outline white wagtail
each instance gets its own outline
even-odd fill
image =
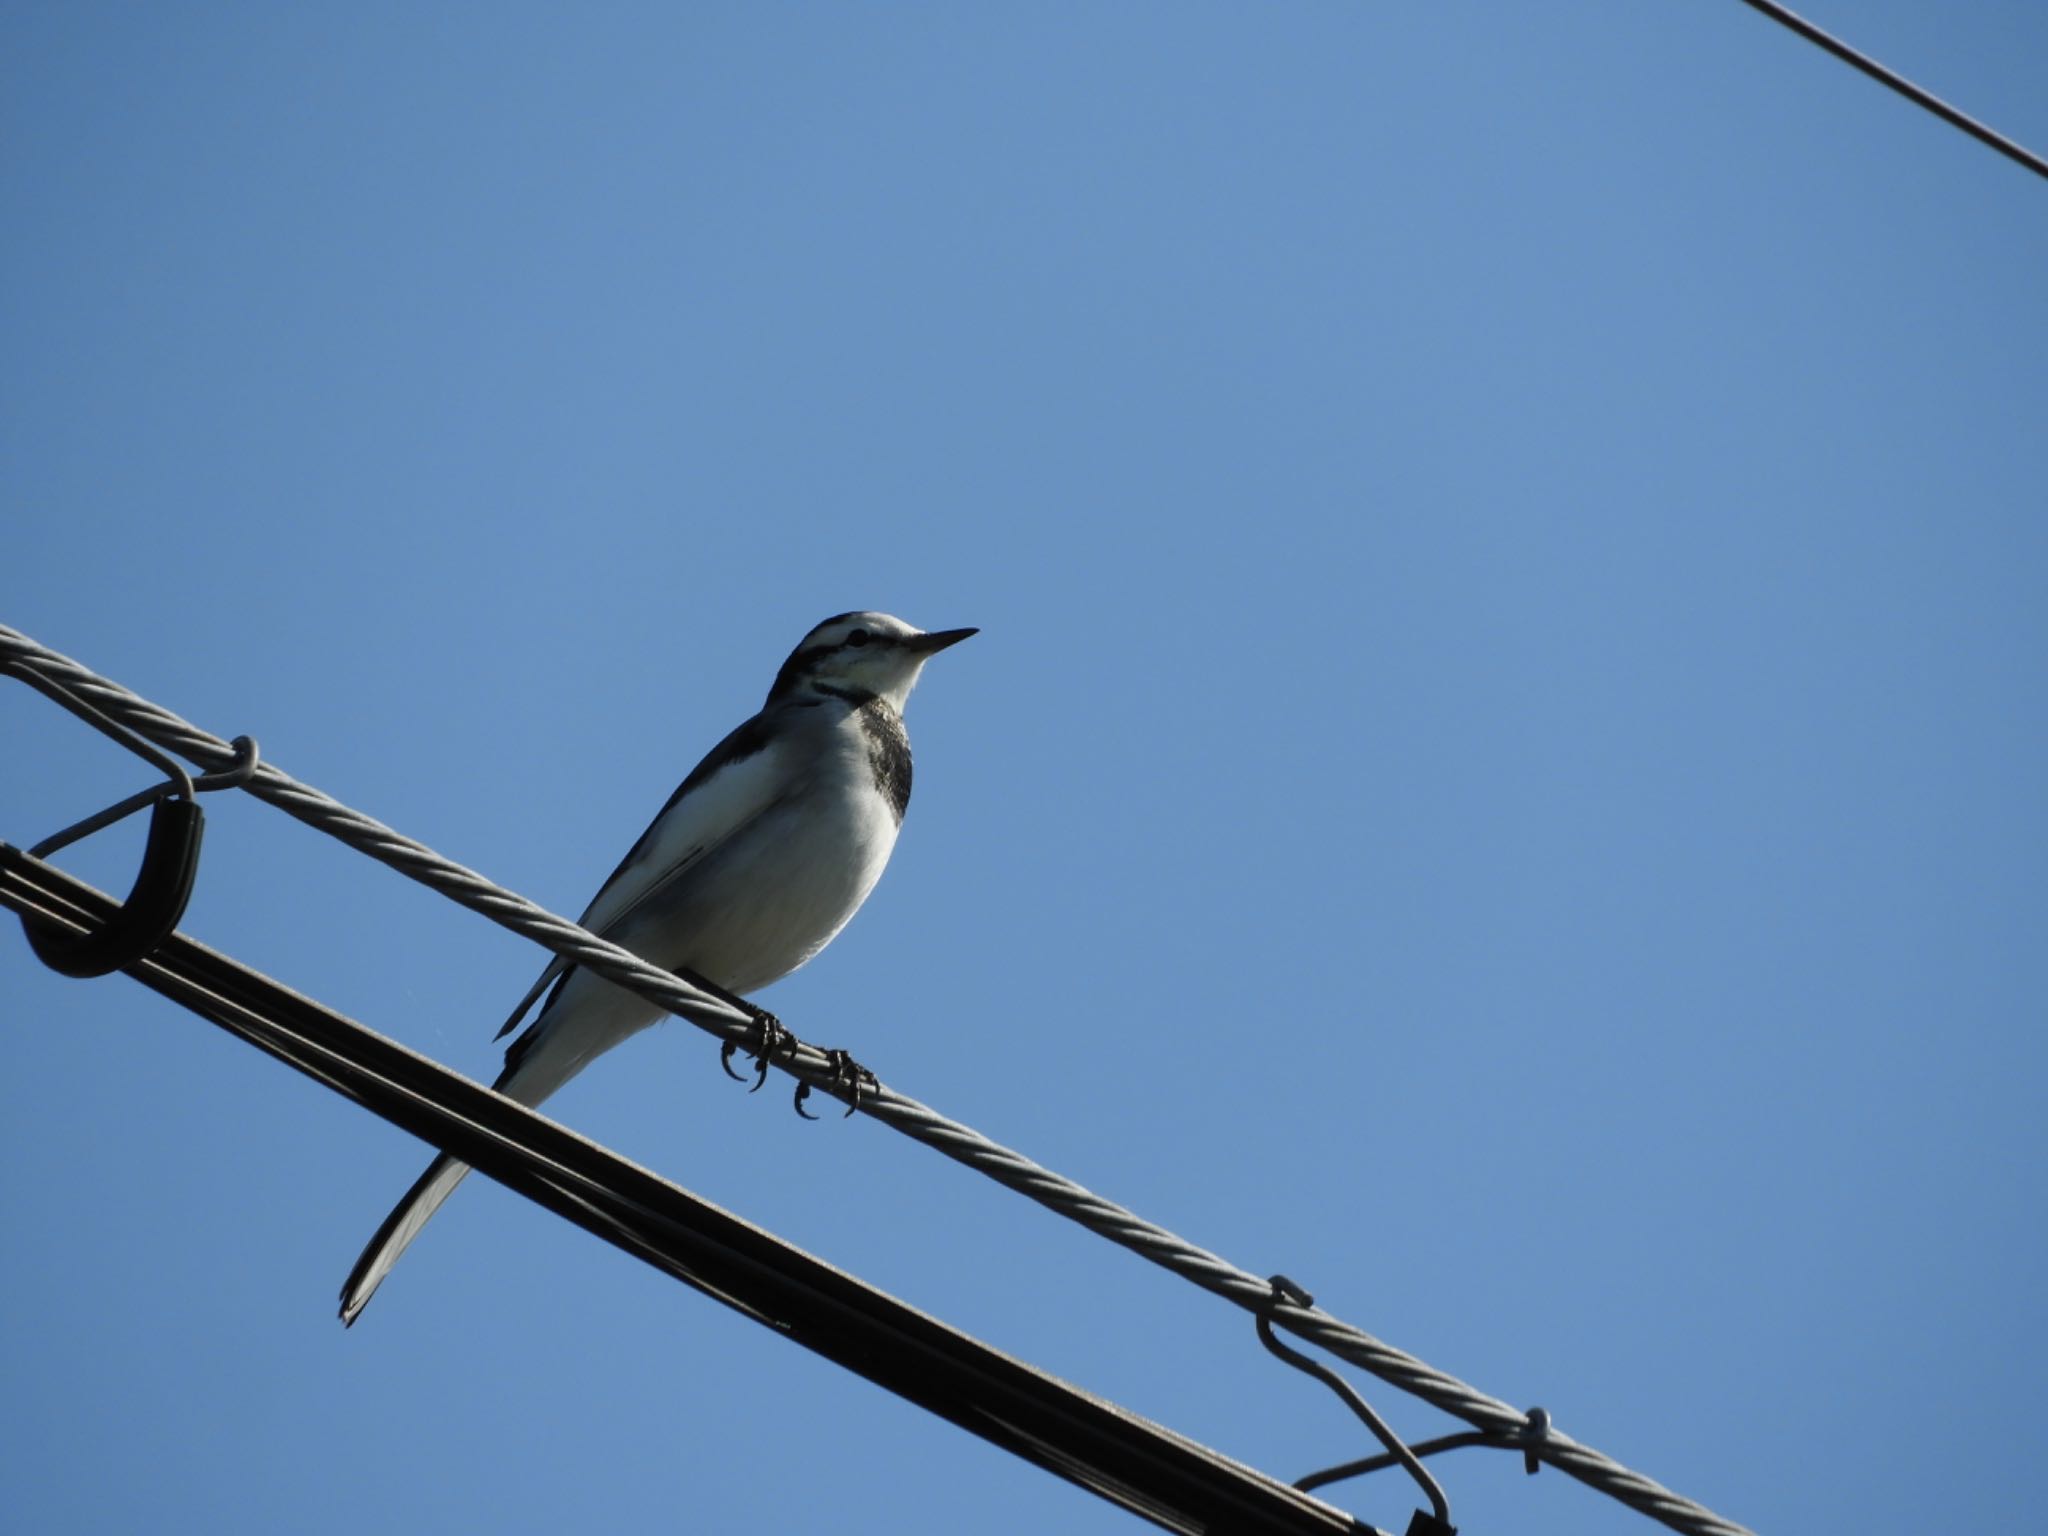
[[[759,990],[797,969],[827,946],[860,907],[888,863],[910,795],[913,761],[901,713],[923,666],[933,654],[978,632],[970,628],[925,633],[885,613],[853,612],[828,619],[812,629],[784,663],[761,711],[722,740],[689,774],[591,902],[580,923],[649,960],[737,997]],[[660,1007],[558,956],[550,963],[499,1032],[502,1038],[546,991],[539,1015],[512,1043],[494,1089],[528,1106],[536,1106],[598,1056],[665,1016]],[[435,1159],[370,1240],[342,1289],[340,1316],[352,1324],[395,1262],[470,1169],[445,1153]],[[777,1026],[758,1011],[763,1072]]]

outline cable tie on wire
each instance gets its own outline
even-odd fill
[[[1548,1411],[1539,1406],[1530,1408],[1527,1412],[1527,1426],[1523,1433],[1524,1445],[1523,1456],[1526,1475],[1535,1476],[1541,1468],[1540,1450],[1549,1437],[1551,1420]]]
[[[1302,1287],[1285,1275],[1275,1274],[1269,1280],[1275,1302],[1284,1301],[1304,1309],[1312,1308],[1315,1304],[1314,1297]]]

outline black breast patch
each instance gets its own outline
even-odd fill
[[[891,804],[897,823],[901,824],[911,795],[913,770],[910,744],[900,715],[885,701],[874,697],[855,710],[867,744],[869,763],[878,788]]]

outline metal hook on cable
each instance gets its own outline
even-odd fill
[[[194,778],[181,764],[114,720],[67,687],[20,663],[0,663],[0,670],[24,682],[164,773],[164,779],[39,841],[27,851],[40,859],[147,806],[153,807],[144,855],[134,884],[118,911],[99,929],[75,934],[23,919],[24,934],[39,959],[62,974],[74,977],[99,977],[133,964],[160,945],[182,918],[195,879],[205,821],[196,793],[245,785],[260,764],[259,749],[252,737],[238,737],[233,743],[236,758],[227,768]]]
[[[1282,1274],[1269,1277],[1273,1293],[1255,1317],[1258,1336],[1268,1351],[1319,1380],[1336,1392],[1376,1437],[1392,1459],[1406,1469],[1431,1503],[1431,1514],[1415,1511],[1406,1536],[1457,1536],[1450,1519],[1448,1501],[1442,1489],[1415,1454],[1392,1431],[1385,1422],[1350,1384],[1323,1364],[1279,1341],[1271,1325],[1271,1310],[1282,1301],[1304,1308],[1313,1307],[1314,1297]],[[1296,1488],[1306,1488],[1310,1479],[1295,1483]]]
[[[1484,1447],[1521,1451],[1527,1475],[1533,1475],[1542,1468],[1541,1452],[1550,1430],[1550,1416],[1545,1409],[1535,1406],[1526,1412],[1524,1425],[1513,1433],[1480,1429],[1457,1432],[1410,1444],[1408,1448],[1419,1460],[1464,1447]],[[1401,1465],[1399,1458],[1390,1454],[1378,1454],[1321,1469],[1296,1480],[1294,1486],[1302,1491],[1312,1491],[1340,1481]]]
[[[41,840],[28,850],[33,857],[43,858],[150,805],[177,800],[191,802],[196,793],[243,786],[253,775],[260,762],[258,746],[252,737],[240,736],[231,743],[237,756],[228,768],[193,778],[174,762],[169,765],[176,775],[135,793]]]

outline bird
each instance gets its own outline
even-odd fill
[[[902,713],[929,658],[979,632],[974,627],[925,632],[885,612],[855,611],[828,618],[811,629],[784,661],[760,711],[726,736],[694,767],[590,902],[580,924],[655,964],[709,984],[734,1002],[790,974],[822,951],[861,907],[889,861],[911,795],[912,758]],[[508,1034],[546,994],[538,1013],[508,1048],[494,1089],[529,1107],[537,1106],[600,1055],[666,1016],[661,1007],[558,955],[549,963],[497,1034]],[[470,1169],[445,1152],[436,1157],[371,1238],[341,1290],[340,1317],[351,1326],[401,1255]],[[772,1017],[744,1003],[764,1031],[780,1031]]]

